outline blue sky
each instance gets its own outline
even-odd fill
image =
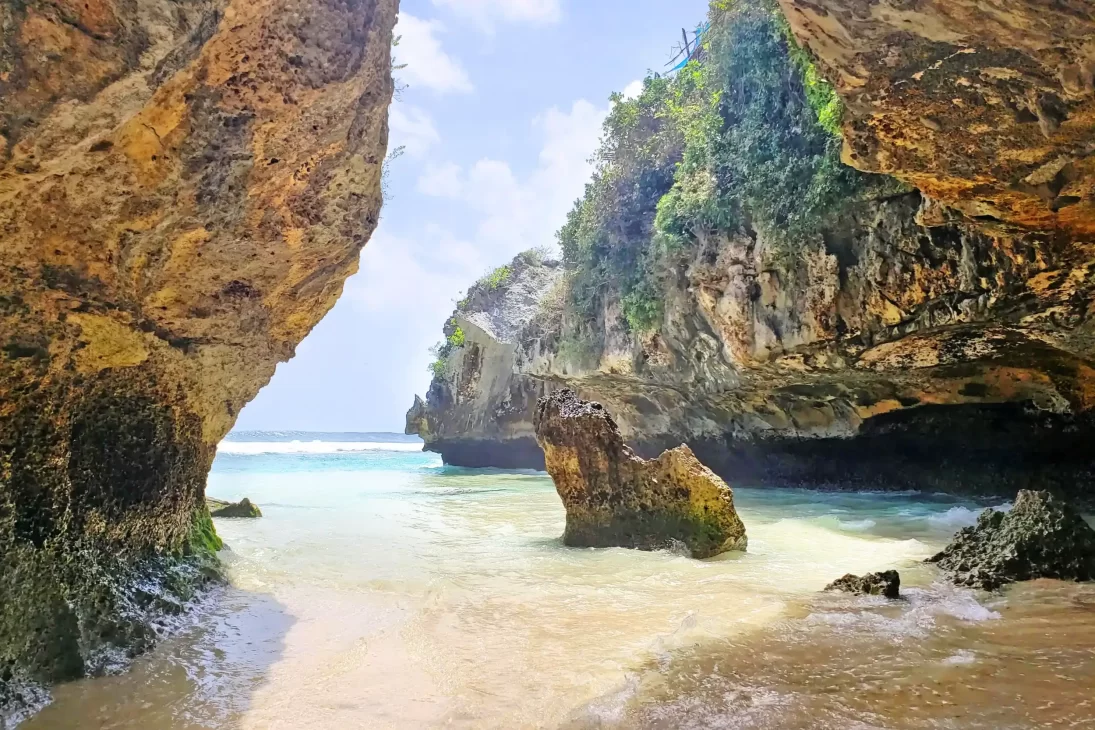
[[[362,255],[360,273],[351,279],[339,304],[299,347],[296,359],[280,366],[272,383],[243,411],[236,429],[342,431],[402,431],[405,410],[428,386],[429,347],[441,338],[441,327],[465,289],[487,270],[507,262],[518,252],[540,245],[554,246],[554,236],[591,173],[588,160],[596,148],[611,92],[633,89],[649,70],[662,70],[684,27],[691,28],[705,16],[708,0],[403,0],[395,58],[406,67],[395,74],[405,87],[391,110],[392,147],[404,146],[407,151],[390,165],[387,201],[379,228]]]

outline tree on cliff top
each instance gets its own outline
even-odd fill
[[[840,163],[839,123],[842,110],[837,95],[817,72],[807,54],[796,45],[779,10],[771,0],[717,0],[712,4],[703,62],[691,62],[673,78],[647,77],[641,95],[628,101],[617,94],[606,122],[595,175],[559,233],[569,280],[567,337],[595,345],[608,323],[603,321],[607,304],[618,303],[627,327],[635,333],[655,330],[661,325],[664,282],[673,274],[680,255],[705,237],[719,233],[762,235],[784,256],[794,256],[803,237],[820,229],[850,201],[869,196],[883,178],[863,174]]]

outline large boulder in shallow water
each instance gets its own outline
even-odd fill
[[[732,489],[698,460],[686,445],[666,452],[657,459],[648,461],[637,456],[624,442],[615,422],[602,405],[581,400],[568,388],[540,399],[534,421],[537,438],[545,453],[547,469],[552,476],[567,513],[564,543],[576,547],[626,547],[653,551],[683,542],[697,559],[732,550],[745,550],[747,542],[745,527],[734,509]]]
[[[1010,513],[988,510],[980,516],[977,525],[961,530],[944,551],[928,560],[943,568],[957,585],[992,590],[1013,582],[1044,578],[1083,581],[1095,579],[1095,532],[1082,517],[1061,500],[1047,492],[1020,491]]]

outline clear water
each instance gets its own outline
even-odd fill
[[[87,680],[56,689],[54,703],[22,726],[24,730],[87,728],[126,730],[416,728],[1023,728],[1095,724],[1095,588],[1046,582],[991,596],[945,587],[922,562],[983,507],[944,496],[909,494],[824,494],[795,490],[735,489],[738,508],[749,532],[750,551],[701,562],[671,553],[570,549],[561,545],[564,511],[546,474],[448,469],[410,440],[390,435],[288,434],[238,434],[222,446],[208,485],[211,496],[234,500],[247,496],[263,508],[262,520],[219,520],[217,527],[226,542],[231,585],[203,604],[178,634],[121,676]],[[901,568],[908,599],[898,603],[818,593],[842,573]]]

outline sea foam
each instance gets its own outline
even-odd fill
[[[218,453],[226,455],[306,454],[334,454],[378,451],[387,452],[420,452],[424,449],[421,443],[409,442],[348,442],[326,441],[302,441],[296,440],[289,442],[254,442],[222,441],[218,447]]]
[[[972,509],[962,506],[956,506],[942,513],[931,515],[926,518],[928,523],[936,527],[943,528],[957,529],[975,525],[983,509]],[[992,507],[994,511],[1009,512],[1012,506],[1009,502],[1001,505]]]

